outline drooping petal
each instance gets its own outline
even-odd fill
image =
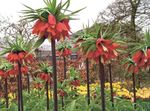
[[[66,56],[71,55],[72,51],[71,50],[66,48],[66,50],[65,48],[62,54],[64,56]]]
[[[128,72],[133,72],[134,68],[134,65],[131,64],[128,68]]]
[[[56,24],[56,20],[55,16],[54,16],[50,14],[49,14],[48,18],[48,22],[51,26],[55,26]]]
[[[42,22],[40,28],[40,32],[45,32],[48,27],[49,27],[48,23],[44,22]]]
[[[144,56],[144,52],[141,56],[140,60],[137,62],[137,64],[139,67],[143,67],[145,64],[147,60],[145,54]]]
[[[48,27],[47,31],[51,37],[55,37],[57,34],[56,30],[54,28],[50,27]]]
[[[100,42],[105,45],[109,45],[113,42],[110,40],[106,40],[104,39]]]
[[[42,21],[41,20],[37,20],[33,27],[32,34],[37,34],[38,36],[39,33],[40,25]]]
[[[50,77],[49,75],[45,73],[41,73],[40,75],[39,73],[39,78],[42,80],[47,81],[51,78]]]
[[[28,72],[28,67],[27,66],[23,66],[22,68],[21,66],[21,71],[23,74],[27,74]]]
[[[9,53],[7,57],[7,60],[13,63],[16,62],[20,61],[20,59],[16,53]]]
[[[147,58],[150,59],[150,49],[147,49]]]
[[[97,50],[101,56],[104,52],[103,47],[100,45],[98,45],[97,48]]]
[[[18,55],[18,56],[21,60],[25,57],[25,53],[24,52],[20,52]]]
[[[14,69],[10,69],[12,70],[8,70],[7,72],[9,76],[14,76],[18,74],[18,72]]]
[[[69,31],[70,31],[69,20],[70,19],[66,19],[62,20],[62,24],[63,22],[68,30]]]
[[[0,76],[3,77],[5,73],[4,72],[3,70],[0,70]]]
[[[61,33],[64,31],[68,31],[68,30],[65,25],[66,24],[64,24],[60,22],[58,24],[57,22],[56,29],[57,31]]]
[[[100,45],[101,47],[101,44],[104,39],[103,38],[99,38],[98,40],[97,38],[96,45],[97,49]]]
[[[132,57],[132,58],[135,63],[139,63],[140,59],[142,58],[143,52],[141,51],[137,51]]]

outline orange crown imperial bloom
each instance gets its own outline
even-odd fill
[[[12,70],[8,70],[7,72],[9,76],[15,76],[19,73],[14,69],[10,69]]]
[[[17,56],[19,55],[15,53],[9,53],[7,57],[7,58],[9,61],[14,63],[15,62],[19,61],[21,59]]]
[[[32,54],[28,54],[28,53],[23,51],[21,52],[12,52],[8,54],[7,59],[9,61],[13,63],[22,62],[23,61],[28,62],[32,62],[33,60],[33,55]]]
[[[39,77],[41,80],[48,81],[50,80],[50,76],[49,75],[45,73],[41,73],[40,75],[39,73]]]
[[[132,65],[129,66],[127,70],[129,72],[136,74],[139,72],[139,67],[132,64]]]
[[[60,97],[64,97],[66,94],[66,92],[64,90],[60,89],[57,90]]]
[[[0,76],[4,78],[7,78],[9,75],[8,71],[0,70]]]
[[[134,54],[132,58],[134,62],[135,62],[138,67],[143,67],[145,65],[146,61],[145,62],[146,58],[146,57],[143,51],[139,50],[141,51],[138,51]]]
[[[147,49],[147,58],[150,59],[150,49]]]
[[[23,74],[27,74],[29,70],[27,66],[23,66],[22,68],[21,66],[21,71]]]
[[[18,65],[15,65],[13,69],[9,70],[9,73],[8,71],[9,75],[18,75]],[[21,73],[26,74],[27,74],[29,70],[27,66],[22,66],[21,69]]]
[[[75,87],[80,86],[80,80],[76,79],[74,80],[72,80],[70,84]]]
[[[0,70],[0,75],[2,78],[5,74],[3,70]]]
[[[150,49],[147,49],[147,61],[146,68],[148,66],[149,68],[150,64]]]
[[[149,68],[150,64],[150,49],[147,49],[146,52],[145,52],[141,50],[137,51],[132,57],[133,61],[135,62],[137,66],[143,69]]]
[[[34,83],[34,88],[38,89],[42,89],[43,85],[39,83]]]
[[[115,50],[120,47],[118,44],[114,43],[110,40],[106,40],[102,38],[98,38],[100,39],[97,39],[96,44],[96,50],[88,53],[87,56],[88,58],[92,58],[97,61],[100,56],[102,57],[104,63],[105,62],[111,60],[109,59],[114,59],[118,56],[118,52]]]
[[[69,37],[70,28],[69,24],[69,20],[67,19],[65,19],[61,21],[56,21],[56,19],[53,15],[49,14],[47,23],[46,21],[38,20],[37,21],[33,27],[33,29],[32,33],[37,35],[41,37],[46,37],[44,38],[50,37],[54,39],[58,39],[58,40],[62,38],[64,39],[65,37]]]
[[[66,48],[62,51],[57,51],[57,55],[60,56],[64,56],[62,57],[68,56],[72,54],[72,51],[68,48]]]

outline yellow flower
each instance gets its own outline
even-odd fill
[[[87,91],[76,91],[81,95],[87,95]]]
[[[10,101],[11,101],[16,98],[16,97],[15,93],[9,93],[8,96]]]
[[[49,90],[48,93],[48,95],[50,99],[53,98],[53,92]]]
[[[145,87],[141,89],[138,89],[136,94],[138,98],[147,99],[149,99],[150,97],[150,88],[145,88]]]

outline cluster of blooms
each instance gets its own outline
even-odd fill
[[[2,70],[0,70],[0,77],[1,77],[5,78],[9,76],[13,76],[18,75],[18,65],[16,65],[11,69],[6,71]],[[28,67],[26,66],[22,66],[21,69],[21,73],[23,74],[27,74],[28,72]]]
[[[26,74],[27,74],[29,70],[27,66],[22,66],[21,69],[21,73]],[[18,65],[15,65],[14,69],[14,73],[15,71],[17,75],[18,71]]]
[[[0,77],[2,77],[6,78],[7,76],[7,74],[2,70],[0,70]]]
[[[13,63],[21,62],[22,64],[23,61],[27,63],[28,63],[33,61],[33,55],[28,53],[29,52],[21,51],[19,52],[12,52],[8,54],[7,59],[9,61]]]
[[[124,67],[127,69],[127,71],[131,73],[137,74],[139,70],[139,67],[136,66],[134,63],[129,63],[128,61],[127,63],[124,64]],[[130,65],[129,64],[130,64]],[[129,65],[129,66],[128,65]]]
[[[110,40],[106,40],[102,38],[98,38],[100,39],[97,39],[96,44],[96,50],[88,53],[87,56],[89,58],[93,58],[97,61],[99,58],[100,56],[103,61],[101,62],[105,62],[111,59],[115,59],[118,55],[117,51],[115,50],[120,46],[118,44],[114,43]]]
[[[145,69],[150,66],[150,49],[147,49],[145,52],[141,50],[137,51],[132,57],[133,60],[137,68],[144,68]]]
[[[63,57],[71,55],[72,53],[71,49],[67,48],[64,49],[60,51],[57,51],[57,55],[59,56],[63,56]]]
[[[80,80],[76,79],[75,79],[71,81],[70,84],[75,87],[81,86],[80,85]]]
[[[10,103],[14,101],[16,98],[16,94],[14,93],[9,93],[8,95],[9,101]],[[0,100],[2,100],[0,102],[5,103],[6,99],[5,101],[5,98],[1,98]],[[0,97],[1,97],[1,96],[0,95]]]
[[[69,25],[69,21],[68,19],[64,19],[58,22],[57,21],[55,17],[53,15],[49,14],[48,19],[47,21],[43,21],[39,19],[40,20],[37,20],[33,28],[33,29],[32,33],[40,36],[41,37],[50,37],[54,39],[58,39],[58,40],[62,38],[69,37],[70,26]]]
[[[136,94],[137,98],[148,99],[150,99],[150,88],[149,88],[143,87],[145,88],[138,89]]]
[[[130,83],[131,84],[132,83],[122,82],[116,82],[112,84],[114,85],[113,86],[114,96],[116,96],[124,98],[132,99],[133,97],[133,92],[128,90],[127,87]],[[136,94],[137,98],[142,99],[150,99],[150,95],[149,91],[150,93],[150,88],[143,87],[145,88],[141,88],[137,89],[137,90]],[[77,87],[77,92],[82,95],[86,96],[87,92],[87,86],[85,85],[81,85]],[[93,83],[95,84],[90,84],[90,90],[92,95],[95,96],[97,93],[95,91],[98,86],[99,88],[99,84],[97,83]],[[110,90],[110,83],[105,83],[105,86],[106,90]]]
[[[87,95],[87,87],[82,85],[77,87],[77,91],[79,94],[81,94],[81,95]],[[90,91],[93,91],[90,89]],[[90,87],[90,88],[92,88]]]
[[[58,89],[57,91],[59,96],[62,97],[63,97],[67,94],[66,93],[63,89]]]
[[[34,83],[33,86],[35,89],[42,89],[43,87],[44,86],[40,83]]]
[[[45,81],[50,81],[51,78],[49,74],[45,73],[40,73],[38,77],[42,80]]]

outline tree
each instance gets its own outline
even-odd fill
[[[11,39],[15,39],[16,37],[16,36],[20,35],[22,36],[24,40],[29,40],[27,41],[34,40],[35,40],[35,38],[31,33],[31,31],[32,27],[30,23],[25,20],[21,20],[17,22],[14,23],[10,21],[12,20],[9,18],[0,17],[0,45],[5,45],[7,44],[7,40]]]
[[[130,30],[131,30],[129,35],[135,40],[137,40],[137,33],[135,32],[139,32],[139,26],[140,28],[140,29],[145,28],[150,24],[149,19],[150,21],[150,1],[148,0],[117,0],[107,7],[107,9],[102,12],[99,13],[97,20],[98,22],[102,22],[117,23],[125,24],[127,23],[129,28],[126,28]]]

